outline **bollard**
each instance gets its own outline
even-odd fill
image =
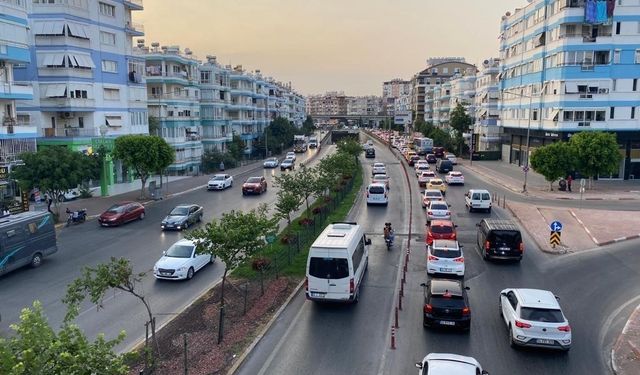
[[[391,349],[394,350],[396,349],[395,336],[395,328],[393,327],[391,327]]]
[[[395,311],[395,328],[398,328],[399,326],[399,321],[398,323],[399,318],[398,309],[396,306]]]
[[[398,307],[401,312],[402,310],[402,296],[400,295],[398,295]]]
[[[404,283],[402,283],[401,286],[400,291],[400,295],[403,296],[404,296]]]

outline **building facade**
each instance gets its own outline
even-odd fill
[[[476,77],[475,88],[476,93],[475,98],[475,118],[473,135],[476,139],[475,151],[499,151],[501,143],[500,130],[498,126],[498,121],[500,117],[499,104],[500,97],[498,76],[500,67],[500,59],[496,58],[491,58],[484,61]]]
[[[402,109],[404,106],[405,108],[410,101],[412,84],[411,86],[411,81],[399,79],[394,79],[383,83],[382,97],[383,113],[392,117],[395,116],[397,110],[403,112],[411,108]]]
[[[145,58],[145,66],[147,85],[147,102],[149,114],[157,120],[158,125],[157,134],[163,137],[176,152],[175,162],[168,169],[168,173],[179,175],[199,173],[203,151],[201,138],[202,132],[200,121],[200,95],[198,62],[189,49],[181,51],[179,46],[164,46],[160,47],[159,43],[153,43],[151,48],[140,46]]]
[[[618,179],[640,176],[640,120],[638,110],[640,99],[640,29],[637,24],[640,19],[640,0],[611,1],[605,12],[592,12],[596,1],[572,0],[534,0],[514,12],[502,16],[501,29],[500,56],[502,61],[500,89],[502,93],[500,125],[503,129],[505,142],[502,146],[503,160],[520,165],[526,164],[531,152],[538,147],[560,140],[567,140],[576,132],[597,130],[615,132],[619,143],[621,159],[618,171],[612,175],[598,177]]]
[[[347,102],[347,115],[356,116],[376,116],[382,114],[383,109],[382,102],[382,98],[375,96],[360,96],[358,97],[350,97]]]
[[[308,102],[308,112],[311,116],[320,115],[345,115],[348,111],[348,107],[349,97],[342,92],[327,92],[326,94],[320,95],[312,95],[307,98]]]

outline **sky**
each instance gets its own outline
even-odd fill
[[[291,82],[295,89],[305,95],[319,94],[329,91],[342,91],[349,95],[382,95],[382,82],[396,78],[408,79],[425,68],[427,57],[460,56],[475,64],[481,63],[484,59],[498,55],[498,39],[500,19],[507,12],[526,5],[527,0],[179,0],[144,0],[144,10],[134,12],[134,21],[144,23],[146,44],[177,45],[190,48],[199,59],[204,60],[206,55],[215,55],[222,64],[241,65],[248,71],[260,69],[263,75],[271,76],[282,82]]]

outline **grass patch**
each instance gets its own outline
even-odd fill
[[[277,274],[295,277],[303,277],[306,271],[306,264],[308,249],[319,233],[331,222],[342,221],[346,218],[355,201],[363,182],[362,169],[360,165],[353,178],[350,190],[346,192],[343,198],[330,213],[315,215],[312,212],[314,208],[325,205],[329,206],[332,202],[326,203],[322,197],[311,204],[308,210],[303,211],[299,217],[295,219],[279,233],[276,240],[257,255],[256,258],[264,258],[269,260],[270,264],[268,271],[265,271],[265,275]],[[259,272],[253,270],[251,261],[240,266],[231,272],[234,277],[252,279],[260,276]],[[315,222],[315,226],[305,227],[300,224],[300,220],[311,217]],[[292,244],[284,243],[282,239],[288,236],[298,238],[298,244]],[[341,192],[331,192],[332,199],[338,199]]]

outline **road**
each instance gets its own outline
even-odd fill
[[[174,282],[156,281],[151,272],[154,264],[169,246],[184,236],[182,232],[160,232],[160,221],[175,206],[182,203],[195,203],[204,206],[204,223],[230,210],[249,210],[256,207],[261,203],[273,204],[276,200],[277,188],[273,185],[274,177],[281,173],[279,169],[262,169],[261,165],[251,172],[235,177],[233,187],[224,191],[207,191],[203,188],[172,198],[156,202],[147,207],[145,219],[114,228],[100,228],[95,220],[79,225],[63,229],[58,236],[58,253],[46,259],[38,270],[25,268],[0,277],[0,311],[2,318],[0,325],[0,336],[10,333],[9,325],[19,320],[20,310],[38,299],[42,304],[52,327],[59,327],[67,308],[60,302],[65,293],[67,285],[80,275],[82,267],[108,262],[111,257],[124,257],[130,260],[136,273],[147,272],[139,286],[150,303],[160,326],[220,280],[223,272],[223,265],[219,262],[201,269],[190,282]],[[107,294],[101,310],[87,302],[83,305],[77,322],[89,338],[105,332],[107,338],[113,338],[122,330],[127,331],[127,339],[116,349],[123,350],[129,349],[144,337],[144,323],[147,319],[146,311],[138,300],[126,294],[116,292]],[[264,195],[242,197],[241,184],[250,175],[263,175],[268,179],[269,189]],[[310,158],[318,150],[310,150],[303,154],[298,154],[297,164]],[[321,151],[321,156],[331,151],[334,146],[324,146]]]
[[[474,248],[475,224],[483,217],[509,218],[509,213],[496,207],[491,214],[467,213],[464,209],[463,195],[467,188],[489,186],[474,175],[466,174],[466,187],[451,187],[447,194],[458,228],[459,239],[464,246],[467,271],[466,278],[472,311],[472,330],[468,333],[425,330],[422,326],[422,288],[418,285],[426,280],[424,235],[425,217],[416,192],[410,197],[399,165],[389,169],[393,183],[390,203],[387,208],[367,207],[362,200],[357,202],[349,218],[364,225],[366,231],[373,234],[373,246],[368,270],[359,304],[354,306],[318,305],[305,300],[303,290],[298,294],[239,369],[237,374],[386,374],[415,373],[414,364],[430,352],[448,352],[474,356],[494,375],[520,373],[563,374],[604,374],[610,372],[608,361],[611,345],[632,309],[639,302],[640,286],[640,257],[635,250],[640,241],[623,243],[584,253],[553,257],[536,250],[534,242],[525,234],[526,253],[521,264],[485,263]],[[515,350],[509,347],[506,328],[500,319],[498,311],[498,292],[505,287],[532,287],[552,290],[558,296],[572,327],[574,343],[572,350],[566,354],[536,350]],[[412,250],[399,325],[396,350],[389,350],[389,334],[395,302],[398,268],[404,250],[395,249],[389,253],[384,249],[380,231],[381,222],[392,221],[398,233],[407,233],[408,203],[414,206]],[[390,164],[397,160],[382,145],[377,145],[377,159]],[[412,175],[411,182],[414,188],[418,185]],[[407,241],[401,234],[398,239]]]

